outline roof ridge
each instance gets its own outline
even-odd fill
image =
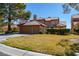
[[[38,21],[34,20],[32,21],[27,22],[23,25],[41,25],[46,26],[46,25]]]

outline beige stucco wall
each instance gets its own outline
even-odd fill
[[[55,27],[55,25],[56,25],[60,22],[56,21],[46,21],[45,24],[46,24],[48,28]]]
[[[45,21],[45,23],[49,29],[51,26],[51,22],[49,21]]]
[[[76,21],[78,23],[79,22],[79,18],[71,18],[71,32],[74,32],[74,27]]]
[[[44,32],[45,30],[46,29],[42,26],[20,26],[20,33],[24,33],[31,34],[37,34],[41,31]]]

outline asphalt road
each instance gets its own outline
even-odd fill
[[[1,52],[0,51],[0,56],[10,56],[6,54],[5,54]]]

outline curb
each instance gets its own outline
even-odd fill
[[[76,56],[79,56],[79,53],[75,53]]]
[[[23,50],[15,48],[9,46],[3,45],[5,44],[0,44],[0,51],[8,55],[13,56],[53,56],[51,55],[45,54],[34,52]]]

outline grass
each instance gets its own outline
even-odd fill
[[[0,34],[4,34],[6,32],[3,32],[0,28]]]
[[[62,40],[69,39],[67,40],[77,38],[79,39],[79,36],[77,35],[59,35],[45,34],[36,34],[38,35],[24,36],[13,38],[9,38],[5,41],[4,41],[0,43],[5,44],[13,47],[22,49],[27,50],[38,52],[52,55],[64,55],[65,51],[65,48],[59,45],[56,45]]]

